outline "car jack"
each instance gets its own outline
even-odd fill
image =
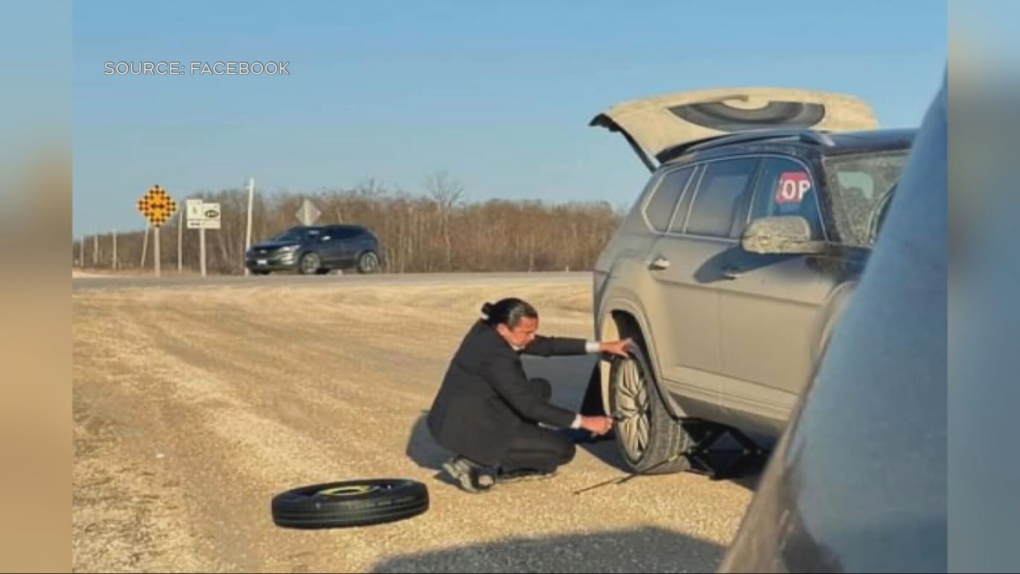
[[[748,471],[760,470],[768,458],[768,453],[747,436],[735,428],[702,421],[688,420],[681,423],[694,442],[688,449],[672,456],[649,469],[670,463],[681,457],[687,457],[692,466],[686,472],[708,476],[712,481],[740,478]],[[576,495],[612,484],[621,485],[639,476],[648,476],[648,471],[643,472],[632,472],[623,477],[613,479],[575,491]],[[738,449],[716,449],[712,447],[728,434],[742,447]],[[724,459],[730,459],[728,464],[722,464]]]
[[[682,425],[694,442],[683,454],[689,461],[692,467],[687,471],[697,474],[707,475],[710,480],[718,480],[739,478],[749,471],[761,470],[768,458],[768,453],[738,429],[714,423],[699,421],[683,421]],[[733,438],[739,448],[724,449],[714,448],[716,443],[728,435]]]

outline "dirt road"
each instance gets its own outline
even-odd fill
[[[75,289],[73,296],[74,495],[73,562],[75,571],[280,571],[284,572],[531,571],[712,571],[753,493],[744,485],[692,475],[645,477],[575,495],[574,491],[624,475],[612,442],[581,447],[574,462],[552,481],[503,486],[481,497],[464,493],[436,478],[445,455],[432,444],[421,422],[450,356],[483,301],[514,293],[538,304],[544,333],[586,337],[591,334],[589,283],[583,278],[560,278],[542,282],[459,285],[457,281],[390,284],[341,280],[298,289],[283,283],[253,281],[238,285]],[[296,531],[274,527],[269,510],[270,497],[284,490],[317,482],[383,476],[409,477],[428,484],[432,507],[425,515],[393,524],[352,530]],[[529,361],[529,371],[557,378],[554,400],[573,408],[579,405],[591,359],[557,359]]]

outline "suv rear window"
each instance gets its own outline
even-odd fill
[[[908,158],[909,150],[895,150],[891,151],[847,156],[832,156],[824,160],[827,182],[834,204],[836,224],[844,245],[869,246],[873,240],[870,227],[881,200],[898,180]]]
[[[758,158],[742,158],[713,161],[707,164],[689,216],[685,233],[709,237],[729,238],[740,209],[746,204]]]
[[[645,214],[650,224],[656,231],[665,232],[669,230],[675,207],[686,187],[694,168],[690,167],[665,173],[645,207]]]

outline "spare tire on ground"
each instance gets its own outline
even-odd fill
[[[429,509],[429,494],[425,484],[407,479],[369,479],[318,484],[298,488],[276,495],[272,500],[271,509],[274,522],[279,527],[303,529],[339,528],[373,525],[407,519],[423,513]]]

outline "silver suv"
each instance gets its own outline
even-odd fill
[[[705,438],[701,429],[724,428],[764,449],[772,445],[783,429],[866,262],[913,141],[914,129],[879,129],[870,107],[853,97],[823,92],[751,88],[680,93],[626,102],[596,116],[591,123],[621,133],[653,174],[594,267],[594,324],[600,340],[632,337],[638,346],[630,360],[602,362],[596,379],[603,409],[617,418],[615,438],[631,468],[640,473],[665,473],[691,469],[691,457],[681,456]]]

